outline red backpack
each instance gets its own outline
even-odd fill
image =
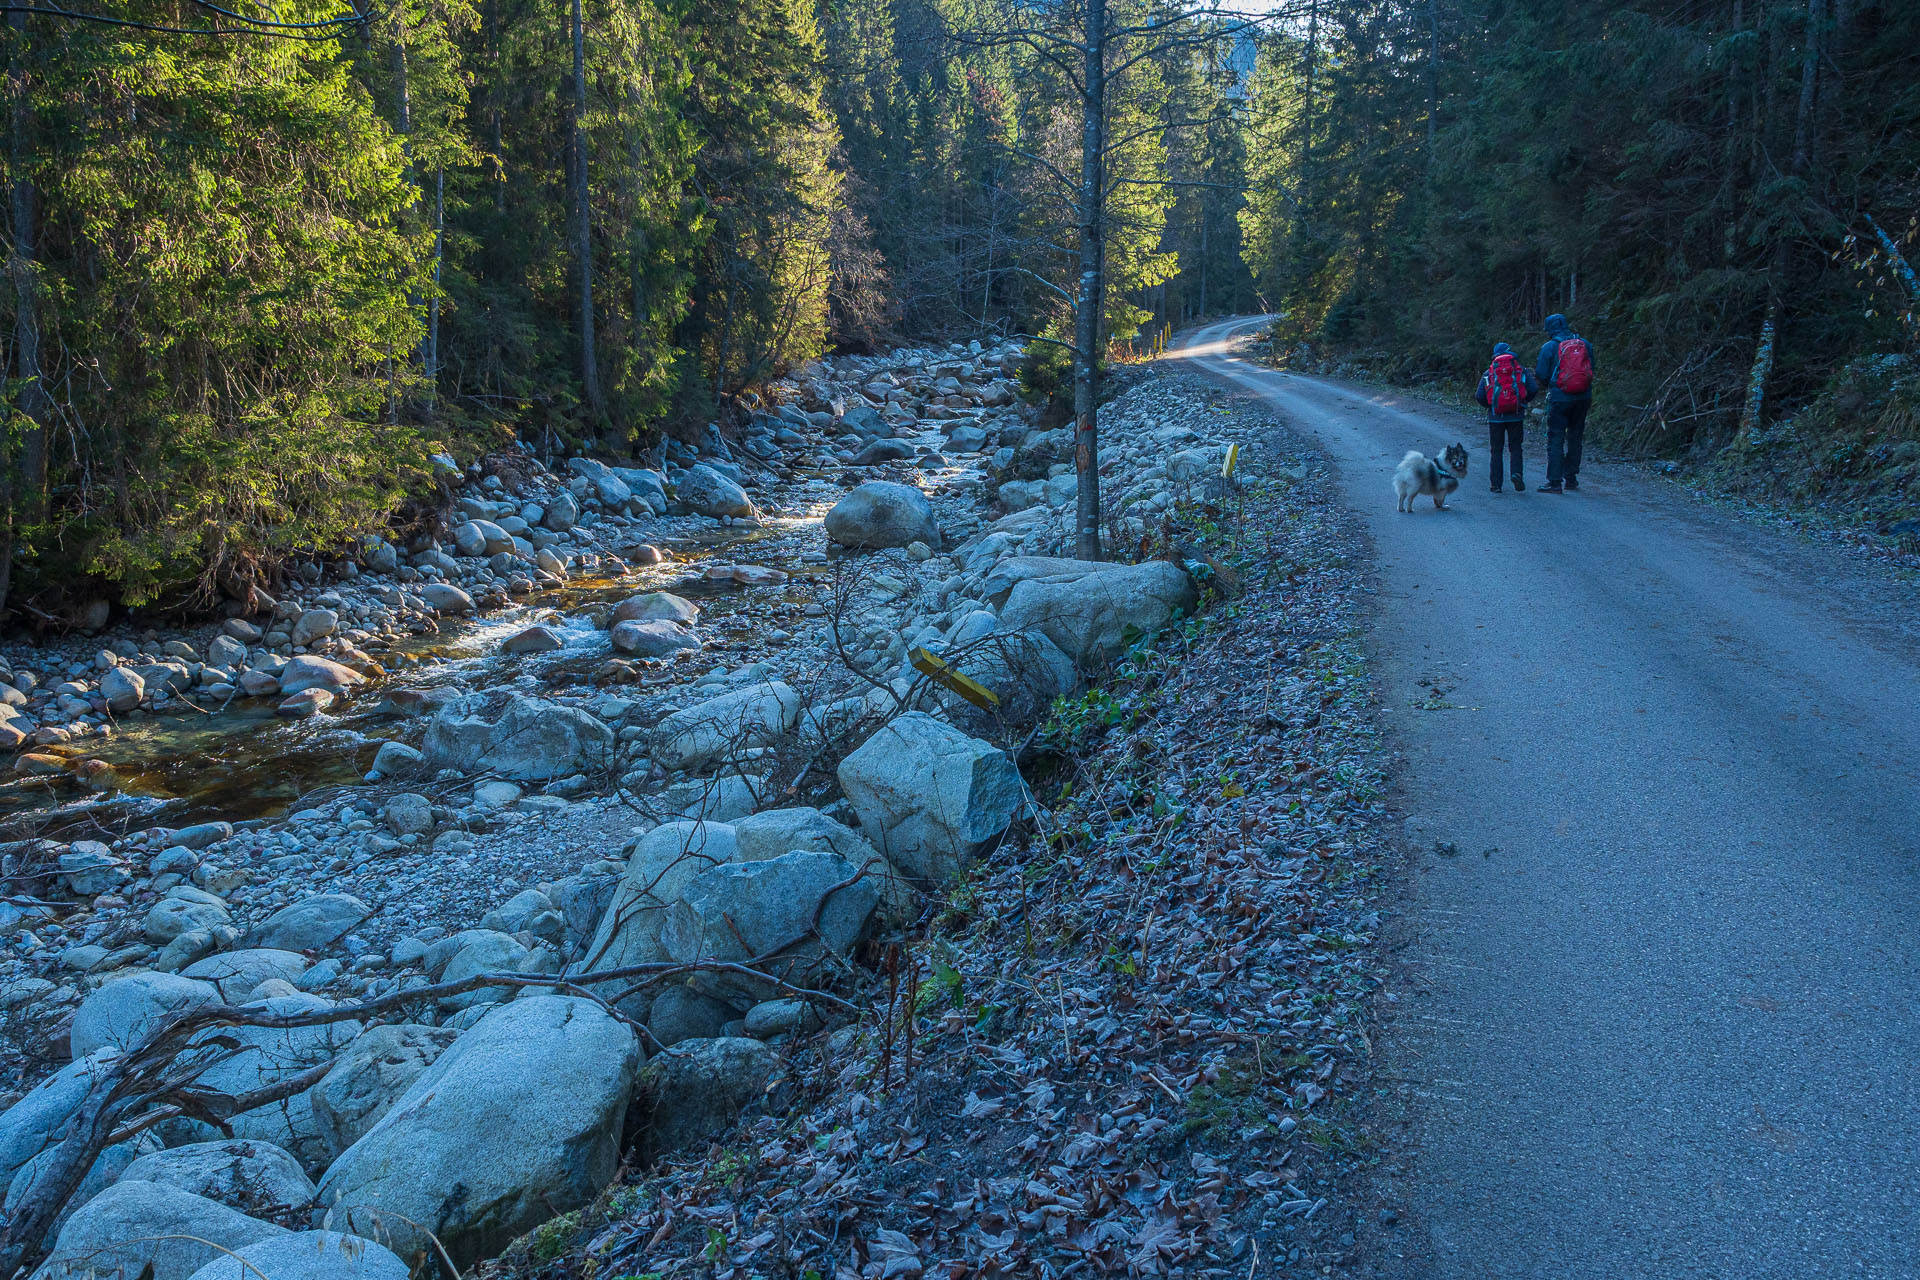
[[[1516,356],[1509,352],[1496,356],[1486,374],[1489,407],[1494,415],[1502,416],[1520,413],[1525,403],[1525,374]]]
[[[1582,338],[1570,336],[1560,341],[1556,358],[1554,387],[1569,394],[1585,394],[1592,391],[1594,372],[1590,349]]]

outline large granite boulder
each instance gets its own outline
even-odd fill
[[[452,1029],[415,1024],[392,1024],[374,1027],[356,1040],[333,1068],[311,1092],[311,1105],[318,1137],[325,1146],[329,1163],[365,1135],[455,1040],[458,1033]]]
[[[799,720],[801,697],[783,681],[773,681],[738,689],[667,716],[656,725],[649,738],[650,753],[655,761],[670,769],[692,770],[709,766],[735,752],[768,744],[793,729]]]
[[[925,713],[911,712],[892,720],[842,761],[836,774],[869,839],[892,863],[911,876],[933,883],[945,881],[964,868],[984,843],[1005,830],[1028,796],[1014,761],[1005,752]]]
[[[40,1083],[0,1115],[0,1179],[9,1183],[33,1158],[47,1149],[82,1104],[90,1091],[117,1068],[121,1054],[119,1048],[109,1047],[82,1054]]]
[[[554,1216],[590,1204],[618,1169],[621,1132],[642,1053],[634,1032],[591,1001],[563,996],[532,996],[494,1007],[435,1061],[379,1121],[329,1168],[320,1187],[321,1227],[382,1238],[403,1258],[425,1248],[430,1230],[461,1269],[497,1252],[518,1236]]]
[[[663,591],[654,591],[638,594],[620,602],[615,608],[610,619],[611,623],[662,621],[691,626],[697,623],[701,612],[699,606],[675,594]]]
[[[740,860],[739,846],[731,826],[720,822],[678,821],[663,824],[640,837],[582,958],[571,968],[575,974],[663,962],[668,956],[659,938],[666,911],[701,872]],[[609,1000],[618,997],[621,1012],[642,1022],[648,1017],[654,988],[632,991],[635,981],[612,980],[596,992]]]
[[[165,1185],[215,1201],[248,1214],[263,1217],[310,1204],[316,1189],[292,1154],[270,1143],[245,1139],[221,1139],[160,1150],[140,1156],[129,1164],[121,1178]]]
[[[220,1027],[195,1037],[194,1060],[209,1064],[197,1079],[200,1087],[236,1097],[285,1082],[342,1055],[362,1031],[359,1021],[345,1020],[286,1028],[244,1026]],[[331,1154],[314,1115],[310,1089],[233,1117],[228,1122],[234,1137],[270,1143],[291,1152],[308,1171],[319,1172]],[[282,1015],[322,1012],[334,1007],[317,994],[297,993],[270,997],[247,1007]],[[170,1145],[217,1140],[224,1135],[204,1121],[184,1117],[163,1122],[158,1130]]]
[[[408,1280],[408,1265],[385,1247],[359,1236],[327,1231],[307,1231],[272,1237],[219,1257],[194,1273],[190,1280],[320,1280]]]
[[[659,936],[669,956],[680,964],[757,962],[756,969],[786,983],[801,987],[823,978],[830,968],[829,957],[847,955],[858,942],[881,897],[876,878],[837,854],[796,850],[764,861],[715,866],[696,875],[666,912]],[[742,1008],[789,992],[764,978],[722,970],[700,970],[689,976],[690,986]]]
[[[1179,566],[1162,560],[1134,565],[1104,567],[1101,571],[1032,577],[1013,585],[999,614],[1002,631],[1015,633],[1031,627],[1076,661],[1088,667],[1109,664],[1123,653],[1131,637],[1163,629],[1179,611],[1191,611],[1199,598],[1191,577]]]
[[[570,776],[583,770],[604,768],[611,763],[615,742],[614,732],[605,724],[583,710],[516,694],[490,732],[487,750],[479,764],[507,777],[520,780],[548,780]]]
[[[648,1152],[658,1155],[722,1135],[744,1108],[763,1101],[786,1077],[779,1051],[760,1041],[739,1036],[685,1041],[672,1053],[655,1057],[642,1072],[636,1102]]]
[[[920,490],[908,485],[882,481],[868,481],[857,486],[831,508],[824,520],[825,531],[834,543],[853,548],[900,548],[916,541],[932,546],[940,545],[940,532],[930,502]]]
[[[372,914],[372,909],[358,898],[348,894],[327,893],[310,896],[279,910],[248,935],[249,945],[254,948],[299,952],[319,951],[332,946]]]
[[[172,1017],[191,1008],[222,1002],[215,985],[171,973],[133,972],[109,980],[87,996],[73,1014],[69,1046],[76,1058],[84,1058],[102,1048],[132,1049]]]
[[[753,504],[741,486],[707,465],[697,464],[674,476],[672,483],[674,499],[695,513],[720,518],[753,518],[756,514]]]
[[[60,1231],[52,1252],[34,1275],[34,1280],[188,1280],[198,1270],[226,1252],[287,1234],[286,1229],[243,1214],[217,1202],[164,1184],[124,1179],[107,1188],[71,1216]]]

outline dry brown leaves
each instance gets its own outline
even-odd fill
[[[1344,1251],[1334,1179],[1358,1140],[1340,1118],[1366,1065],[1365,1009],[1381,821],[1383,752],[1370,721],[1371,689],[1359,655],[1360,560],[1348,524],[1315,484],[1283,478],[1293,448],[1270,424],[1243,409],[1238,420],[1253,450],[1252,489],[1190,514],[1212,532],[1210,549],[1242,566],[1245,593],[1131,662],[1075,727],[1074,752],[1031,774],[1047,808],[1030,832],[999,849],[923,935],[900,940],[912,981],[874,981],[866,1027],[795,1051],[794,1073],[813,1087],[797,1114],[744,1120],[732,1143],[636,1178],[547,1270],[553,1275],[751,1277],[1018,1277],[1317,1274]],[[1220,395],[1204,384],[1168,378],[1168,401],[1201,414]]]

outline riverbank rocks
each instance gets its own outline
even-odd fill
[[[942,883],[965,867],[983,843],[1004,831],[1026,800],[1027,790],[1012,759],[1002,751],[922,712],[912,712],[892,720],[840,763],[837,776],[870,841],[903,872],[929,883]]]
[[[733,828],[740,852],[737,862],[760,861],[798,850],[836,853],[855,867],[865,869],[880,890],[882,903],[890,918],[904,918],[917,904],[918,894],[899,872],[861,834],[812,807],[793,807],[750,814],[733,820]]]
[[[384,1239],[403,1257],[429,1245],[423,1232],[432,1231],[460,1268],[492,1254],[542,1221],[590,1203],[617,1171],[622,1127],[642,1054],[634,1032],[587,999],[536,995],[493,1008],[437,1059],[379,1121],[331,1166],[321,1184],[322,1227]]]
[[[409,1273],[406,1263],[382,1246],[364,1238],[330,1231],[307,1231],[272,1237],[219,1257],[194,1273],[188,1280],[316,1280],[407,1280]]]
[[[372,913],[368,905],[350,894],[316,894],[281,909],[248,935],[248,946],[288,951],[316,951],[326,949],[349,933]]]
[[[472,596],[460,587],[448,583],[428,582],[419,585],[416,590],[422,601],[436,612],[463,616],[474,613],[477,606]]]
[[[214,984],[168,973],[136,972],[110,979],[85,998],[74,1012],[69,1040],[75,1059],[82,1059],[104,1048],[128,1050],[142,1043],[160,1026],[182,1011],[222,1002]]]
[[[857,943],[881,898],[876,879],[837,854],[796,850],[768,860],[710,867],[696,875],[666,912],[660,939],[669,956],[680,964],[747,961],[787,947],[761,964],[762,971],[785,982],[803,986],[823,974],[829,956],[845,956]],[[707,971],[690,975],[690,986],[743,1009],[783,993],[770,982],[743,974]]]
[[[606,768],[611,762],[616,736],[608,726],[583,710],[517,694],[510,699],[499,721],[492,727],[481,766],[514,780],[543,780],[566,777],[584,770]]]
[[[341,663],[315,655],[308,654],[294,657],[278,672],[279,690],[283,695],[293,695],[312,689],[321,689],[337,697],[347,695],[357,686],[366,682],[366,677]]]
[[[159,1183],[122,1179],[77,1210],[62,1228],[51,1254],[34,1274],[34,1280],[188,1280],[201,1268],[230,1251],[289,1233],[284,1228],[248,1216],[215,1201]]]
[[[308,967],[307,959],[294,951],[262,948],[245,948],[201,959],[183,969],[181,977],[212,983],[226,1003],[237,1004],[244,1002],[261,983],[275,979],[291,983]]]
[[[393,1024],[374,1027],[358,1038],[310,1094],[317,1135],[326,1146],[328,1164],[365,1135],[456,1039],[458,1033],[452,1029],[414,1024]]]
[[[406,776],[421,767],[425,762],[425,757],[419,750],[399,741],[386,741],[381,744],[376,753],[373,765],[374,770],[387,777]]]
[[[616,622],[611,629],[610,638],[613,648],[623,653],[645,658],[661,658],[685,650],[696,650],[704,647],[698,636],[675,622],[661,620]]]
[[[1161,560],[1132,565],[1104,565],[1092,570],[1079,568],[1025,578],[1011,587],[999,615],[1002,629],[1011,632],[1029,628],[1037,630],[1069,656],[1087,667],[1109,664],[1124,652],[1128,630],[1147,634],[1164,628],[1178,612],[1191,611],[1199,596],[1191,578],[1180,566]]]
[[[766,745],[794,728],[800,715],[801,698],[790,686],[780,680],[741,688],[669,715],[656,725],[649,739],[652,758],[669,769],[700,769],[738,750]]]
[[[230,1026],[199,1033],[190,1052],[194,1061],[209,1063],[196,1079],[201,1087],[234,1097],[282,1083],[330,1060],[346,1050],[362,1030],[359,1021],[346,1019],[336,1022],[287,1027]],[[229,1121],[233,1137],[270,1143],[291,1153],[306,1169],[316,1172],[323,1167],[330,1153],[315,1122],[310,1089],[233,1117]],[[326,1011],[332,1003],[314,994],[296,993],[272,996],[244,1007],[282,1016]],[[171,1146],[186,1142],[211,1142],[224,1136],[210,1124],[185,1117],[163,1122],[158,1130]]]
[[[338,624],[338,616],[334,610],[321,608],[307,611],[301,614],[290,629],[289,639],[292,644],[299,647],[309,646],[321,639],[334,634]]]
[[[857,486],[831,508],[823,523],[831,541],[850,548],[900,548],[916,541],[938,547],[941,535],[929,500],[920,490],[904,484],[871,480]]]
[[[1044,716],[1055,698],[1075,692],[1082,682],[1077,664],[1038,630],[1007,631],[993,612],[981,608],[963,618],[939,648],[953,665],[994,693],[1000,701],[990,711],[981,709],[951,691],[936,687],[930,692],[959,727],[987,732],[1004,724],[1026,725]]]
[[[132,1161],[121,1175],[124,1180],[156,1183],[201,1196],[257,1217],[309,1205],[316,1189],[293,1156],[284,1149],[264,1141],[233,1139],[195,1143],[142,1155]]]
[[[492,521],[475,519],[462,523],[453,530],[453,538],[459,555],[471,558],[491,555],[503,552],[511,553],[515,549],[512,536]]]
[[[115,891],[132,879],[132,873],[124,861],[114,856],[108,846],[96,841],[75,841],[66,851],[60,854],[57,862],[60,879],[70,892],[87,898]]]
[[[660,1155],[722,1134],[746,1107],[760,1102],[786,1077],[779,1052],[761,1041],[740,1036],[684,1041],[674,1053],[654,1057],[641,1073],[636,1102],[649,1154]]]
[[[580,973],[661,962],[668,957],[659,935],[667,910],[702,871],[741,860],[741,852],[732,826],[713,821],[677,821],[663,824],[637,839],[624,873],[599,918],[592,940],[572,972]],[[652,989],[628,993],[631,982],[612,982],[600,994],[606,999],[625,992],[618,1007],[628,1016],[644,1022],[649,1015]]]
[[[331,709],[336,700],[336,695],[323,688],[307,688],[284,699],[275,706],[275,715],[289,719],[304,719],[319,715]]]
[[[757,515],[754,506],[741,486],[707,465],[695,464],[672,479],[673,497],[694,513],[719,518],[752,518]]]
[[[611,613],[611,623],[665,621],[689,627],[697,623],[701,612],[698,606],[680,596],[664,591],[653,591],[632,596],[620,602]]]
[[[423,834],[431,831],[435,824],[432,802],[427,797],[418,793],[404,792],[392,796],[383,808],[382,816],[389,829],[396,835]]]
[[[57,1239],[58,1232],[72,1214],[122,1177],[126,1169],[142,1155],[162,1149],[158,1139],[147,1131],[129,1141],[108,1146],[101,1152],[52,1221],[48,1238]],[[58,1145],[49,1145],[25,1164],[7,1185],[5,1197],[0,1209],[11,1221],[44,1189],[35,1184],[49,1171],[59,1150]]]
[[[517,655],[555,651],[565,647],[564,637],[553,628],[543,625],[535,625],[516,633],[502,643],[502,652]]]
[[[102,675],[99,686],[101,695],[106,701],[109,709],[117,713],[125,713],[138,707],[146,696],[145,682],[136,673],[116,666]]]
[[[426,763],[433,768],[450,768],[464,773],[478,770],[490,744],[494,726],[482,717],[465,713],[463,705],[451,704],[440,708],[428,725],[420,749]]]
[[[106,1047],[87,1053],[76,1051],[75,1060],[44,1080],[0,1115],[0,1182],[9,1183],[35,1155],[46,1149],[71,1116],[79,1109],[91,1089],[117,1067],[121,1053],[117,1047]]]

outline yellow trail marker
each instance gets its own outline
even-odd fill
[[[911,665],[934,681],[983,710],[990,710],[998,706],[1000,701],[997,695],[976,681],[952,668],[940,657],[924,647],[916,647],[909,655]]]
[[[1239,452],[1240,445],[1236,442],[1230,444],[1224,459],[1221,474],[1224,479],[1231,476],[1236,466]]]

